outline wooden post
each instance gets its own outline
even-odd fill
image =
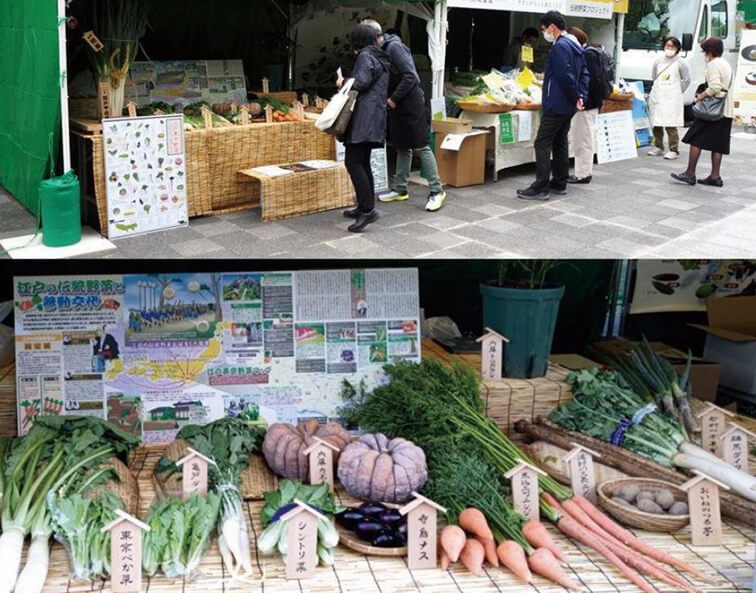
[[[267,77],[263,77],[262,80],[262,90],[263,94],[268,94],[270,93],[269,80]]]
[[[695,416],[700,420],[702,432],[701,441],[701,447],[706,450],[722,458],[722,442],[719,437],[724,433],[727,417],[735,416],[733,413],[718,407],[711,403],[707,403],[707,408]]]
[[[571,485],[574,492],[582,496],[597,505],[595,471],[593,461],[593,457],[601,458],[601,455],[576,443],[572,443],[573,449],[564,456],[563,461],[568,464],[571,481]]]
[[[749,474],[748,457],[748,438],[756,439],[756,434],[733,422],[728,423],[730,428],[723,433],[720,437],[722,444],[723,453],[722,458],[729,464],[735,468]]]
[[[211,129],[213,126],[212,113],[210,109],[205,104],[201,108],[201,113],[203,120],[203,122],[205,129]]]
[[[136,103],[132,100],[127,103],[127,107],[128,115],[129,118],[133,118],[137,117],[137,107]]]
[[[547,474],[538,468],[531,465],[521,460],[514,468],[505,474],[505,477],[511,480],[511,488],[513,501],[515,510],[524,516],[528,519],[539,520],[539,500],[538,475],[546,476]]]
[[[437,564],[437,512],[447,513],[446,509],[420,494],[413,492],[414,500],[398,510],[403,515],[407,515],[407,529],[408,567],[413,570],[435,568]]]
[[[102,533],[109,531],[111,536],[111,585],[110,590],[114,593],[136,593],[141,591],[142,559],[142,531],[151,531],[149,526],[121,510],[115,509],[117,518],[101,529]]]
[[[317,546],[317,525],[319,520],[329,520],[329,519],[298,499],[294,499],[297,507],[282,516],[279,520],[288,522],[286,568],[286,578],[295,580],[306,579],[314,577],[318,561]]]
[[[232,114],[237,114],[239,110],[239,106],[234,102],[231,102],[230,105],[230,110]]]
[[[688,493],[688,504],[690,516],[692,546],[719,546],[722,542],[722,535],[719,496],[719,489],[729,490],[729,487],[702,473],[697,470],[692,470],[697,476],[677,487]]]
[[[481,372],[483,380],[500,380],[503,375],[503,355],[504,343],[509,343],[509,339],[489,328],[485,328],[485,332],[483,336],[479,337],[476,341],[481,344]]]
[[[109,94],[109,81],[100,81],[98,84],[98,96],[99,112],[103,120],[111,117]]]
[[[182,478],[183,500],[188,499],[194,492],[202,496],[206,496],[208,489],[208,467],[210,464],[215,465],[214,461],[189,447],[187,455],[176,461],[176,465],[182,468]]]
[[[270,105],[266,105],[264,109],[265,115],[266,123],[272,123],[273,121],[272,108]]]
[[[317,437],[312,437],[312,443],[304,450],[304,454],[309,457],[310,483],[313,485],[327,483],[332,494],[334,490],[334,482],[333,469],[334,463],[333,458],[334,452],[339,453],[340,449],[331,443]]]

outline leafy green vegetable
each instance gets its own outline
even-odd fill
[[[261,521],[263,525],[268,525],[277,510],[285,505],[293,503],[295,499],[316,507],[324,514],[331,515],[341,512],[344,508],[336,504],[334,497],[327,484],[313,485],[305,485],[298,481],[286,479],[281,481],[277,490],[264,493],[265,504],[261,512]]]

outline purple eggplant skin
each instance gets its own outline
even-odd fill
[[[405,544],[396,534],[390,533],[381,533],[374,538],[371,542],[372,546],[387,548],[401,547]]]
[[[364,502],[359,508],[364,514],[371,517],[376,517],[378,516],[389,509],[380,503]]]
[[[389,532],[384,524],[377,521],[366,519],[356,525],[354,529],[355,534],[361,539],[365,541],[371,541],[380,534]]]
[[[297,503],[293,503],[284,505],[277,510],[274,515],[271,519],[271,523],[275,522],[282,516],[287,513],[291,510],[297,507]]]
[[[405,522],[396,527],[395,532],[400,536],[406,541],[407,537],[408,530],[407,523]]]
[[[404,518],[404,516],[396,510],[387,510],[382,513],[378,516],[378,520],[388,526],[393,527],[400,524]]]
[[[350,530],[354,530],[354,529],[358,523],[366,519],[366,515],[360,510],[355,508],[356,509],[347,509],[336,515],[335,517],[338,524]]]

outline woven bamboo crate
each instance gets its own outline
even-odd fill
[[[15,364],[11,364],[0,370],[0,437],[5,436],[15,436],[17,432],[16,384]]]

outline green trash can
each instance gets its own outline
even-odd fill
[[[564,293],[564,286],[540,289],[508,288],[481,284],[479,289],[483,297],[483,315],[484,327],[488,327],[508,338],[509,342],[504,346],[504,372],[507,377],[520,378],[528,378],[544,376],[547,369],[561,299]]]
[[[79,180],[72,170],[62,176],[43,180],[40,185],[41,201],[41,213],[43,240],[43,244],[49,247],[63,247],[78,243],[81,239],[80,188]]]

